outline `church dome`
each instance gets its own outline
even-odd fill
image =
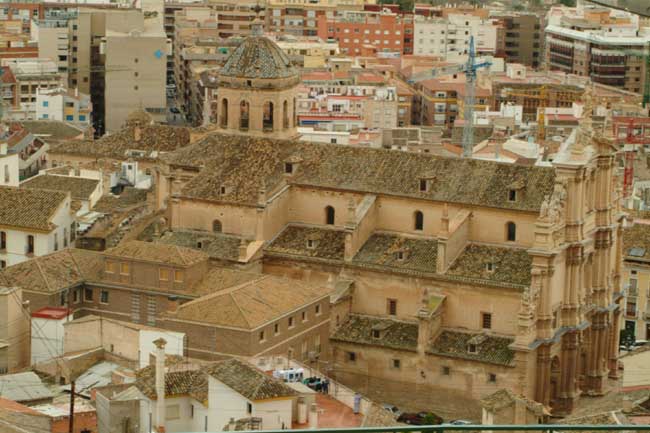
[[[273,41],[262,35],[261,30],[254,32],[241,43],[231,54],[218,74],[227,81],[234,79],[257,80],[265,80],[264,84],[260,83],[261,87],[268,87],[268,80],[299,80],[299,72],[293,67],[289,58]],[[254,83],[251,87],[257,87]]]

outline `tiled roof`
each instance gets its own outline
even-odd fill
[[[137,126],[140,130],[138,139],[136,135],[136,125],[131,124],[119,131],[96,140],[71,140],[52,144],[50,154],[62,154],[81,155],[87,157],[103,157],[124,160],[128,159],[127,150],[139,150],[147,152],[170,152],[188,145],[190,141],[189,128],[156,124],[150,125]],[[152,159],[151,154],[141,157],[134,157],[134,159]]]
[[[403,196],[445,202],[538,212],[545,195],[550,194],[554,185],[555,173],[552,167],[525,166],[472,159],[450,158],[431,155],[363,147],[313,143],[214,133],[200,141],[163,157],[172,164],[204,169],[187,184],[181,193],[186,196],[207,200],[256,204],[262,185],[268,192],[285,181],[296,184],[380,194]],[[297,173],[289,180],[284,175],[284,162],[293,155],[299,155],[303,160]],[[430,190],[424,193],[419,190],[420,177],[431,172],[435,174]],[[508,191],[517,185],[519,199],[513,202],[508,200]],[[220,194],[221,185],[230,185],[230,190],[225,194]]]
[[[207,382],[204,373],[197,369],[193,369],[182,371],[171,371],[165,373],[165,397],[180,396],[192,396],[196,398],[200,401],[204,401],[207,394]],[[155,378],[155,366],[148,366],[136,372],[136,380],[135,384],[140,391],[146,396],[151,399],[156,399]]]
[[[138,189],[131,187],[126,187],[119,196],[107,195],[102,196],[97,202],[93,210],[98,212],[109,213],[127,210],[138,204],[145,204],[147,197],[147,190]]]
[[[154,241],[165,244],[174,245],[186,248],[191,248],[206,253],[210,258],[236,261],[239,257],[239,249],[241,242],[241,238],[237,236],[220,233],[212,233],[203,231],[182,230],[178,231],[168,231]],[[246,240],[244,244],[248,245],[250,241]],[[201,248],[198,247],[200,241]]]
[[[431,345],[428,351],[431,354],[454,358],[458,358],[506,366],[513,366],[514,360],[514,352],[508,346],[513,343],[514,339],[503,337],[498,337],[485,334],[481,334],[443,330]],[[476,344],[476,353],[470,353],[468,349],[470,344]]]
[[[414,351],[417,349],[418,329],[418,323],[401,321],[384,318],[356,315],[350,315],[348,321],[339,326],[331,337],[332,340],[350,343],[385,347],[394,349]],[[373,336],[373,331],[379,331],[379,338]]]
[[[227,268],[219,267],[211,267],[199,283],[193,287],[191,294],[195,296],[201,296],[213,294],[224,289],[236,286],[260,278],[260,274],[245,272]]]
[[[268,275],[260,277],[232,288],[205,296],[179,306],[177,312],[172,316],[178,319],[192,320],[219,326],[227,326],[248,329],[253,329],[275,320],[284,315],[313,303],[329,294],[327,289],[302,282]]]
[[[292,225],[285,228],[271,243],[265,251],[278,253],[320,258],[336,260],[344,260],[345,238],[345,232],[341,230],[336,230],[316,227],[296,226]],[[308,248],[308,241],[312,241],[312,248]]]
[[[219,74],[223,76],[239,78],[264,79],[273,79],[280,78],[297,77],[299,72],[292,66],[288,56],[271,40],[263,36],[249,36],[231,54],[224,65],[220,70]]]
[[[28,179],[20,184],[20,188],[39,189],[44,189],[65,192],[70,192],[73,199],[84,200],[88,200],[90,196],[96,189],[99,183],[99,180],[78,177],[51,175],[39,175]]]
[[[623,254],[626,260],[641,260],[645,261],[650,260],[650,224],[634,223],[632,226],[624,228],[623,235]]]
[[[100,253],[87,250],[69,248],[47,255],[34,258],[6,268],[0,272],[0,285],[21,287],[25,290],[47,293],[54,293],[89,280],[96,280],[103,268],[103,264]]]
[[[50,220],[54,214],[59,208],[67,197],[66,193],[53,191],[25,189],[13,187],[0,187],[0,225],[48,231],[55,227]]]
[[[0,73],[0,81],[4,84],[15,84],[16,80],[15,76],[13,72],[9,66],[2,66],[0,68],[2,71],[2,73]]]
[[[446,274],[484,280],[522,285],[529,285],[531,280],[532,259],[525,249],[501,247],[477,244],[468,244],[463,251],[448,269]],[[494,269],[490,272],[487,267],[491,263]]]
[[[67,140],[78,137],[83,134],[83,131],[76,127],[61,121],[49,120],[37,120],[33,121],[20,121],[20,123],[24,129],[35,135],[43,136],[47,142],[47,138],[58,140]]]
[[[230,360],[221,361],[205,368],[206,373],[223,383],[249,400],[253,401],[266,400],[275,398],[290,397],[297,396],[297,392],[288,386],[283,382],[265,373],[251,365],[243,361],[236,359],[228,359]]]
[[[105,251],[105,255],[139,260],[162,263],[171,265],[188,266],[207,260],[208,256],[204,253],[188,248],[184,248],[173,245],[132,240],[133,241],[124,242],[112,248]]]
[[[409,238],[391,234],[375,233],[368,239],[353,259],[355,263],[368,264],[413,270],[436,273],[437,245],[437,240]],[[399,252],[403,253],[401,260],[398,256]]]

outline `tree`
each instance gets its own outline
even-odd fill
[[[560,3],[565,6],[571,7],[575,7],[576,5],[576,0],[559,0]]]

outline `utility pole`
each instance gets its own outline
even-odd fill
[[[70,403],[69,424],[69,433],[73,433],[74,431],[74,412],[75,390],[75,382],[71,380],[71,388]]]

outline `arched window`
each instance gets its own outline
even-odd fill
[[[6,248],[6,232],[2,231],[0,231],[0,250],[5,250]]]
[[[242,101],[240,105],[240,129],[247,130],[249,127],[249,103],[246,101]]]
[[[268,131],[273,131],[274,127],[274,107],[272,102],[265,102],[263,106],[263,130]]]
[[[330,225],[334,225],[335,221],[335,210],[332,206],[328,206],[325,208],[326,218],[326,224]]]
[[[513,222],[508,222],[506,225],[507,236],[507,240],[510,241],[516,241],[516,224]]]
[[[423,213],[420,211],[415,211],[414,216],[414,229],[420,231],[424,230],[423,229],[423,222],[424,224],[423,217]]]
[[[223,97],[221,105],[220,121],[220,125],[223,129],[228,127],[228,99]]]
[[[34,252],[34,236],[32,235],[28,235],[27,238],[26,253],[29,254],[33,254]]]
[[[283,103],[283,127],[284,129],[288,129],[290,127],[289,124],[289,117],[288,106],[288,102],[286,99]]]
[[[222,225],[221,221],[217,220],[214,220],[213,223],[213,232],[217,233],[221,233],[222,231]]]

